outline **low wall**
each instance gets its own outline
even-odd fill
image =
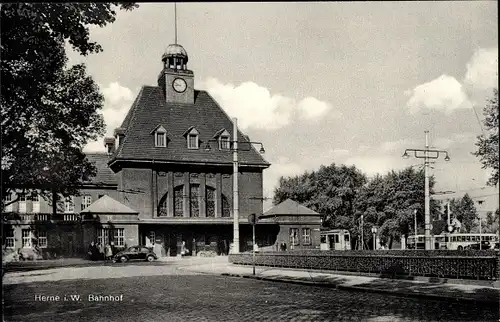
[[[464,279],[498,280],[500,273],[500,253],[490,250],[469,250],[465,251],[435,250],[430,251],[420,250],[342,251],[322,251],[311,250],[307,251],[274,252],[256,253],[255,265],[262,266],[340,271],[375,273],[385,276],[421,276],[447,278]],[[229,261],[234,264],[252,265],[252,253],[229,254]]]

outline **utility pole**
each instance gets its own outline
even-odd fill
[[[361,250],[365,249],[364,248],[364,244],[363,246],[364,240],[364,231],[363,233],[364,229],[363,228],[364,224],[363,219],[364,221],[363,217],[363,213],[361,216]]]
[[[232,118],[233,126],[233,136],[231,142],[231,148],[233,155],[233,208],[232,206],[233,214],[233,244],[232,253],[240,253],[239,218],[239,193],[238,180],[239,170],[238,147],[238,143],[246,144],[250,144],[250,150],[243,149],[242,151],[252,151],[253,147],[252,144],[258,144],[262,147],[259,149],[260,154],[264,154],[265,150],[261,142],[255,142],[246,140],[242,141],[238,141],[238,137],[237,118]],[[205,151],[211,151],[211,147],[210,142],[218,143],[220,144],[218,140],[214,139],[210,139],[206,141],[205,147]],[[265,198],[250,198],[253,199],[267,199]]]
[[[429,174],[429,158],[428,154],[429,148],[428,135],[429,131],[425,131],[425,153],[424,164],[425,186],[425,228],[424,226],[425,232],[425,250],[432,249],[431,241],[430,226],[430,209]]]
[[[233,253],[237,254],[240,252],[239,231],[239,201],[238,178],[238,166],[239,168],[238,159],[238,139],[237,118],[233,118],[233,145],[232,149],[233,155]]]
[[[425,235],[425,249],[428,250],[433,249],[431,238],[430,205],[430,198],[429,175],[429,169],[430,159],[438,159],[440,153],[445,153],[446,155],[444,159],[445,161],[449,161],[450,159],[447,151],[441,150],[437,150],[429,149],[428,135],[429,131],[425,131],[425,149],[406,149],[403,155],[403,158],[409,158],[408,152],[414,152],[414,156],[417,158],[423,158],[424,160],[425,191],[425,223],[424,227]],[[425,155],[418,155],[417,152],[423,152]]]
[[[417,209],[415,209],[414,212],[414,235],[415,235],[414,239],[415,249],[417,249],[417,240],[418,242],[417,235]]]
[[[478,214],[479,222],[479,249],[482,250],[482,235],[481,229],[482,231],[481,222],[481,218],[480,214]],[[481,206],[484,201],[485,200],[478,200],[479,208],[481,208]]]

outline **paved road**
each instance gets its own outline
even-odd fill
[[[73,268],[72,278],[68,278],[65,268],[16,274],[8,274],[4,280],[5,321],[253,321],[446,321],[499,321],[498,306],[482,306],[470,304],[433,301],[315,287],[191,273],[177,268],[180,264],[170,264],[151,266],[143,263],[123,265],[108,268],[99,267]],[[112,295],[123,299],[120,301],[93,301],[89,295]],[[41,301],[38,296],[61,296],[60,301]],[[32,280],[19,280],[22,274],[29,274]],[[70,295],[79,295],[81,300],[71,299]],[[68,300],[63,301],[65,294]]]

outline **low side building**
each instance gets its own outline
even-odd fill
[[[320,230],[322,222],[320,214],[290,199],[288,199],[266,211],[260,218],[259,224],[262,226],[273,224],[277,227],[276,238],[272,248],[274,250],[280,250],[280,244],[286,243],[286,250],[309,249],[320,249]]]

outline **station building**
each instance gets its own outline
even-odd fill
[[[233,122],[208,92],[194,89],[194,73],[187,68],[188,56],[182,45],[174,44],[168,46],[162,58],[162,69],[158,76],[158,86],[143,86],[122,123],[114,132],[114,137],[105,138],[106,153],[86,155],[95,164],[98,171],[92,181],[81,186],[80,195],[67,198],[58,206],[57,214],[52,216],[52,206],[33,192],[20,196],[19,201],[4,209],[8,219],[4,227],[4,248],[18,251],[35,248],[49,256],[77,256],[85,254],[90,242],[112,243],[115,249],[136,245],[152,247],[158,256],[177,256],[183,242],[193,256],[202,251],[213,251],[219,254],[228,254],[233,238]],[[238,178],[240,238],[240,251],[251,250],[252,230],[247,218],[252,213],[263,214],[263,171],[270,166],[244,133],[238,131]],[[258,230],[258,242],[262,247],[275,245],[279,236],[283,239],[284,230],[280,231],[279,222],[267,220]],[[14,194],[5,199],[13,201]]]

